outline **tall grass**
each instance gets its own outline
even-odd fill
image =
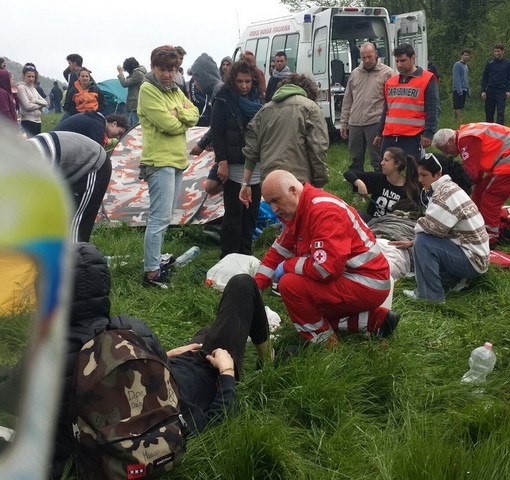
[[[469,290],[448,295],[446,304],[438,305],[412,300],[402,295],[402,289],[415,287],[413,278],[398,281],[395,288],[394,309],[401,313],[401,322],[394,336],[383,342],[363,334],[344,336],[337,351],[326,351],[320,346],[305,346],[293,329],[280,298],[264,293],[264,301],[284,319],[275,344],[281,347],[295,346],[296,356],[256,370],[253,349],[248,348],[244,374],[238,389],[237,412],[221,425],[210,429],[188,443],[188,452],[181,467],[166,477],[176,479],[248,479],[457,480],[500,480],[510,478],[509,446],[510,438],[510,389],[509,360],[510,280],[507,272],[491,267],[488,273],[475,281]],[[169,229],[163,250],[178,255],[194,244],[201,246],[202,254],[187,266],[177,271],[169,291],[145,289],[140,285],[143,267],[143,229],[124,226],[113,228],[101,225],[94,230],[92,239],[106,255],[130,256],[112,264],[112,313],[127,313],[145,320],[169,348],[185,343],[198,328],[213,321],[219,298],[218,293],[203,286],[204,272],[218,261],[219,247],[198,225]],[[485,341],[493,341],[497,359],[496,368],[483,386],[460,384],[460,378],[467,369],[470,351]],[[361,204],[341,175],[350,161],[344,143],[331,145],[329,159],[331,179],[326,188],[351,203]],[[275,229],[267,229],[255,243],[256,254],[260,259],[275,237]],[[478,120],[483,117],[478,107],[468,105],[464,120]],[[451,109],[446,106],[440,124],[453,128]]]

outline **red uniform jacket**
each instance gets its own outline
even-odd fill
[[[302,192],[294,219],[286,225],[284,231],[269,249],[255,277],[256,282],[261,290],[271,284],[274,270],[285,259],[284,268],[285,272],[299,274],[322,283],[333,282],[341,276],[376,290],[387,290],[390,286],[389,279],[390,275],[387,261],[380,250],[371,231],[361,219],[355,210],[338,197],[306,184]]]

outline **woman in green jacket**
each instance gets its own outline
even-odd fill
[[[144,241],[144,276],[141,284],[148,287],[168,288],[166,272],[160,265],[161,248],[166,230],[171,221],[177,198],[179,194],[183,172],[188,166],[185,131],[197,123],[199,116],[198,110],[185,96],[173,81],[173,77],[177,63],[177,56],[172,47],[164,46],[155,48],[151,54],[151,72],[147,74],[139,92],[138,114],[143,132],[141,164],[141,178],[147,181],[150,199],[149,212]]]

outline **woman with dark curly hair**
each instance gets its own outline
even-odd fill
[[[123,87],[128,89],[126,104],[126,108],[128,113],[129,126],[133,127],[139,123],[139,119],[137,113],[138,99],[140,87],[144,80],[147,71],[144,66],[140,66],[138,61],[133,56],[125,59],[122,66],[118,65],[117,68],[118,73],[117,77],[120,83]],[[128,76],[124,77],[124,71],[128,72]]]
[[[211,119],[211,128],[212,142],[218,166],[217,175],[223,184],[224,206],[225,211],[221,231],[221,257],[231,253],[252,254],[252,238],[256,225],[261,194],[259,171],[252,178],[253,202],[248,209],[239,201],[239,193],[241,188],[245,158],[242,151],[245,143],[244,138],[247,125],[261,107],[261,93],[259,89],[259,76],[254,66],[246,61],[239,61],[234,63],[226,77],[224,86],[218,91],[213,104]]]
[[[240,193],[240,199],[246,205],[251,204],[253,192],[250,192],[250,180],[255,167],[260,165],[262,181],[273,170],[288,170],[301,182],[309,183],[316,187],[321,188],[327,183],[329,175],[326,160],[329,143],[328,129],[323,113],[317,104],[318,90],[314,82],[306,76],[293,73],[281,82],[271,101],[265,105],[249,124],[246,136],[246,147],[242,150],[246,158],[242,189]]]

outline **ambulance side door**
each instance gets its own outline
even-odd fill
[[[310,48],[309,57],[311,61],[311,76],[315,81],[320,91],[319,104],[327,121],[334,121],[334,102],[330,102],[330,67],[330,46],[332,14],[332,9],[327,9],[314,15],[313,21],[311,49]]]
[[[391,16],[391,20],[394,27],[394,47],[404,43],[412,44],[416,54],[416,65],[421,67],[426,70],[428,66],[428,57],[427,34],[425,11],[418,11]],[[394,64],[392,68],[396,71]]]

